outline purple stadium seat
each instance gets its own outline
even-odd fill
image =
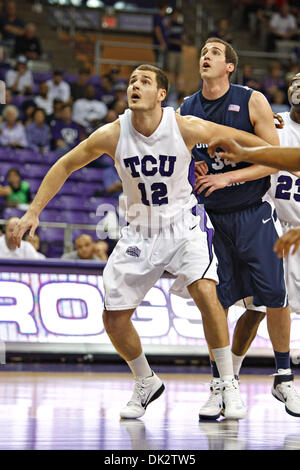
[[[39,188],[40,185],[42,180],[40,179],[33,179],[25,177],[24,176],[24,180],[28,182],[30,184],[30,188],[32,193],[35,194]]]
[[[31,164],[29,163],[38,164],[45,164],[45,162],[42,154],[33,151],[28,149],[18,149],[14,151],[14,155],[12,156],[15,160],[23,164]]]
[[[45,227],[41,227],[38,232],[41,240],[50,243],[56,241],[58,241],[63,242],[64,238],[64,230],[62,229],[53,228]]]
[[[118,200],[111,198],[93,197],[88,199],[83,202],[83,207],[87,207],[92,211],[96,212],[97,208],[101,205],[104,204],[111,205],[115,207],[118,205]]]
[[[7,220],[8,219],[12,217],[19,217],[19,218],[23,216],[24,215],[24,211],[22,211],[16,208],[8,207],[9,208],[5,208],[3,212],[3,218]]]
[[[34,72],[33,74],[33,78],[35,83],[39,84],[43,82],[45,82],[51,78],[53,74],[50,72],[44,73],[38,72]]]
[[[78,78],[78,75],[76,74],[74,74],[66,72],[65,74],[64,72],[63,79],[70,84],[76,82]]]
[[[73,224],[87,224],[91,223],[89,219],[89,214],[85,212],[81,211],[61,211],[60,213],[61,217],[61,221],[66,223]]]
[[[64,222],[64,221],[61,214],[63,213],[60,211],[55,210],[51,209],[44,209],[40,214],[39,219],[40,221],[45,222]]]
[[[1,161],[13,162],[13,158],[14,150],[10,148],[6,147],[0,147],[0,161],[3,162]]]
[[[52,166],[59,158],[56,152],[50,152],[44,155],[43,156],[44,162]]]
[[[4,178],[4,180],[9,169],[13,168],[11,167],[19,168],[20,170],[20,165],[18,164],[5,162],[1,162],[0,169],[0,176]]]
[[[86,167],[80,170],[84,181],[87,182],[91,182],[89,181],[96,182],[98,182],[97,183],[102,180],[102,173],[101,169],[98,168]]]
[[[43,178],[49,169],[49,166],[47,165],[27,164],[24,166],[23,175],[32,178]]]

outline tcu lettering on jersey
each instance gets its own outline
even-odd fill
[[[140,174],[139,169],[143,175],[148,176],[153,176],[158,173],[162,176],[169,177],[173,174],[176,160],[176,156],[159,155],[158,159],[151,155],[146,155],[141,159],[137,156],[126,158],[124,160],[125,167],[129,167],[131,171],[131,176],[134,178],[140,177]]]

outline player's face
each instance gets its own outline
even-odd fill
[[[225,45],[221,43],[215,42],[205,44],[201,51],[199,66],[200,64],[200,74],[202,79],[210,79],[222,77],[227,74],[227,71],[231,71],[232,64],[226,63],[225,50]]]
[[[290,105],[295,107],[296,109],[300,111],[300,74],[297,74],[293,79],[291,84],[288,90],[288,97]]]
[[[150,71],[146,70],[135,70],[132,74],[129,81],[129,85],[127,89],[128,103],[129,108],[134,111],[149,111],[160,105],[165,95],[165,90],[158,89],[157,85],[156,76],[155,72]]]

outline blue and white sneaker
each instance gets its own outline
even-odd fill
[[[139,418],[145,414],[146,409],[148,405],[159,397],[163,392],[165,388],[163,383],[156,374],[152,371],[152,376],[148,377],[135,377],[135,385],[133,394],[130,400],[125,407],[121,409],[120,414],[121,419],[132,419]]]
[[[199,420],[214,420],[218,419],[221,415],[223,406],[222,392],[221,387],[221,378],[213,378],[210,383],[210,394],[208,399],[204,405],[201,408],[199,412]]]
[[[300,397],[295,387],[294,382],[294,375],[291,371],[291,369],[279,369],[277,373],[274,376],[274,381],[271,392],[274,397],[281,402],[285,403],[285,409],[287,413],[295,417],[300,417]]]

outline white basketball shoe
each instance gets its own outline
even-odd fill
[[[209,397],[207,401],[201,408],[199,414],[199,418],[202,420],[215,420],[219,418],[221,414],[223,407],[223,402],[221,384],[221,378],[213,378],[210,383],[210,393]]]
[[[284,370],[280,368],[274,378],[274,382],[272,388],[272,395],[277,399],[285,404],[285,408],[287,413],[291,415],[296,417],[300,417],[300,397],[295,387],[293,379],[294,379],[294,374],[288,369]]]
[[[130,419],[139,418],[144,415],[145,412],[148,405],[159,397],[163,392],[165,388],[163,383],[156,374],[152,371],[152,376],[148,377],[135,377],[135,385],[133,394],[130,400],[125,407],[121,409],[120,414],[121,419]]]
[[[221,386],[222,392],[223,406],[224,412],[222,413],[226,419],[242,419],[247,417],[247,409],[242,400],[240,395],[239,384],[237,380],[234,378],[227,381],[222,380]]]

